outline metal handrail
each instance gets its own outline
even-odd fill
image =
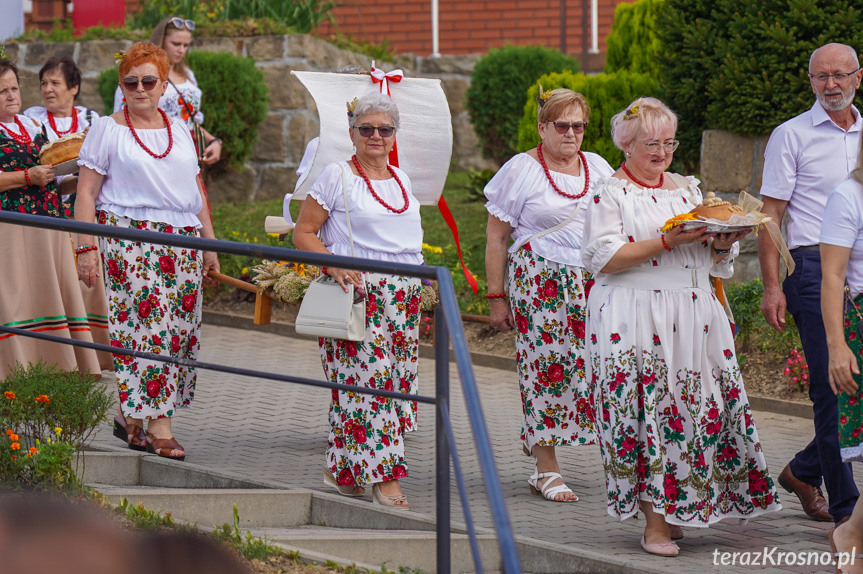
[[[436,378],[436,397],[429,397],[360,387],[201,362],[74,340],[0,325],[0,331],[54,342],[193,367],[287,382],[436,404],[436,506],[437,572],[444,574],[451,571],[450,495],[449,488],[451,459],[465,516],[476,570],[483,573],[476,535],[472,522],[466,488],[455,448],[455,439],[449,419],[449,345],[450,339],[481,468],[498,541],[503,571],[509,574],[519,574],[521,570],[513,533],[480,401],[451,275],[446,268],[362,259],[266,246],[116,227],[0,210],[0,223],[13,224],[215,252],[291,261],[313,265],[338,267],[438,280],[441,310],[445,320],[436,323],[435,344]]]

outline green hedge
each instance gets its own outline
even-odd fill
[[[621,70],[647,74],[658,78],[659,70],[659,56],[663,47],[656,33],[655,19],[664,6],[666,0],[639,0],[633,3],[621,3],[616,6],[611,32],[606,40],[607,48],[605,72],[611,73]]]
[[[678,137],[682,143],[678,157],[687,159],[690,164],[697,163],[702,130],[717,128],[748,136],[769,134],[777,125],[809,109],[813,103],[813,95],[807,79],[808,59],[815,48],[829,42],[839,42],[856,46],[863,35],[863,17],[859,2],[852,0],[779,0],[771,2],[741,2],[737,0],[666,0],[664,8],[657,19],[658,33],[663,47],[660,72],[666,103],[680,115],[681,127]]]
[[[537,99],[540,83],[547,90],[558,88],[568,88],[585,96],[591,109],[588,127],[585,132],[582,149],[588,151],[600,154],[613,166],[619,165],[623,159],[623,153],[614,146],[610,133],[610,120],[612,116],[621,111],[633,100],[641,96],[655,96],[658,90],[657,81],[649,75],[620,71],[612,74],[587,75],[579,73],[554,73],[543,76],[527,91],[527,102],[524,106],[518,130],[518,150],[524,151],[536,146],[540,140],[537,130]]]
[[[223,140],[222,159],[233,168],[241,169],[248,159],[258,138],[258,128],[268,113],[267,90],[263,75],[255,66],[253,60],[226,53],[210,52],[189,52],[185,60],[195,73],[199,86],[203,92],[203,110],[205,117],[205,129]],[[108,114],[112,112],[114,95],[118,80],[117,68],[108,68],[101,73],[99,80],[99,90]]]
[[[486,157],[502,163],[517,153],[519,122],[525,102],[525,92],[541,76],[550,72],[579,71],[578,62],[556,50],[537,46],[507,46],[500,49],[493,49],[476,64],[471,77],[471,83],[466,95],[466,106]]]

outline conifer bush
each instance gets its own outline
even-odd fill
[[[579,73],[554,73],[542,76],[527,92],[527,101],[524,107],[518,130],[518,150],[525,151],[536,146],[540,140],[537,130],[537,100],[540,83],[546,91],[557,88],[567,88],[584,95],[590,107],[589,125],[586,129],[581,149],[602,155],[613,167],[619,166],[623,159],[623,153],[615,147],[610,135],[610,121],[612,116],[621,111],[633,100],[642,96],[655,96],[659,90],[656,80],[649,75],[620,71],[612,74],[587,75]]]
[[[471,77],[471,84],[466,95],[466,106],[486,157],[502,163],[517,153],[519,123],[525,103],[526,93],[539,77],[550,72],[577,72],[579,67],[576,61],[554,49],[537,46],[507,46],[500,49],[493,49],[476,64]]]
[[[606,40],[607,50],[605,72],[612,73],[621,70],[648,74],[654,77],[659,77],[659,55],[662,49],[662,44],[657,35],[655,22],[658,14],[663,8],[666,0],[638,0],[632,3],[621,3],[616,6],[611,32]]]
[[[724,129],[736,134],[752,136],[769,134],[776,126],[810,108],[815,100],[807,78],[809,56],[815,48],[829,42],[838,42],[856,46],[863,32],[863,11],[856,0],[779,0],[771,2],[740,2],[736,0],[665,0],[665,6],[657,18],[658,34],[663,48],[660,58],[660,78],[666,103],[679,114],[681,122],[678,137],[682,144],[675,156],[691,165],[697,164],[702,132],[706,129]]]

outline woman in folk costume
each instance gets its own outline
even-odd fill
[[[297,248],[320,253],[352,255],[362,258],[413,264],[422,264],[422,232],[419,203],[412,193],[407,173],[387,163],[400,124],[399,111],[391,97],[371,92],[349,107],[349,136],[357,151],[349,160],[326,165],[311,187],[292,235]],[[366,296],[366,332],[361,342],[321,337],[319,345],[325,374],[329,381],[372,388],[410,392],[417,378],[419,308],[421,283],[417,278],[328,267],[323,270],[347,291],[349,283]],[[410,507],[398,481],[408,475],[403,436],[412,424],[411,402],[370,395],[333,391],[329,415],[330,430],[324,472],[325,480],[345,496],[364,496],[366,486],[371,484],[374,503],[405,510]]]
[[[489,289],[491,325],[502,331],[516,328],[516,354],[524,417],[521,433],[525,453],[536,458],[536,469],[529,481],[531,491],[553,501],[568,502],[579,499],[562,481],[554,447],[571,444],[593,444],[595,431],[592,398],[585,376],[585,354],[584,340],[587,296],[593,279],[581,261],[582,235],[586,206],[596,181],[614,172],[607,162],[596,154],[580,151],[590,111],[584,96],[567,89],[540,90],[537,128],[542,141],[536,149],[517,155],[507,162],[485,188],[489,215],[487,232],[486,267]]]
[[[707,526],[728,517],[749,518],[781,509],[773,481],[768,472],[735,355],[733,338],[724,309],[710,290],[710,275],[730,278],[739,248],[737,241],[748,231],[715,235],[702,227],[675,226],[665,233],[659,232],[666,220],[689,211],[702,200],[697,180],[667,173],[676,146],[677,116],[655,98],[641,98],[612,118],[612,136],[616,146],[625,152],[626,160],[614,176],[599,182],[589,205],[585,230],[584,264],[596,277],[588,305],[589,378],[594,388],[599,440],[606,473],[609,515],[626,519],[641,510],[647,519],[641,545],[647,553],[676,557],[680,549],[673,540],[684,537],[680,526]]]
[[[74,61],[68,57],[49,59],[39,71],[40,91],[44,107],[36,106],[27,109],[23,114],[42,124],[42,130],[50,142],[78,133],[85,133],[99,114],[85,107],[75,105],[75,101],[80,93],[81,73]],[[81,290],[86,310],[86,317],[95,343],[109,345],[107,306],[104,285],[100,284],[91,288],[80,282]],[[112,368],[111,354],[98,352],[100,366],[104,371]],[[59,177],[57,181],[69,180],[68,190],[74,192],[78,180],[70,175]],[[62,196],[63,200],[71,209],[74,205],[75,197],[74,193]]]
[[[0,267],[4,271],[0,283],[0,325],[60,336],[89,342],[93,341],[87,318],[87,313],[76,276],[74,255],[68,233],[14,224],[0,224]],[[60,190],[70,194],[74,189],[74,178],[57,185],[54,166],[39,165],[39,151],[47,142],[40,125],[20,113],[21,101],[16,64],[7,59],[0,47],[0,210],[61,218],[70,217],[60,197]],[[99,376],[100,370],[97,355],[93,350],[42,341],[25,336],[0,334],[0,381],[19,363],[25,366],[42,361],[65,370],[77,370]]]
[[[121,111],[94,121],[79,155],[80,177],[75,213],[76,220],[90,222],[97,216],[103,225],[154,231],[169,234],[214,238],[211,221],[204,204],[194,143],[184,124],[167,116],[157,105],[167,86],[169,62],[164,51],[152,44],[140,42],[133,45],[119,64],[120,84],[128,105]],[[99,238],[108,297],[111,345],[195,361],[200,347],[201,305],[201,281],[210,269],[220,269],[216,253],[110,238]],[[192,406],[197,376],[193,368],[115,354],[115,361],[120,409],[114,420],[115,434],[133,449],[148,451],[173,460],[184,460],[186,451],[173,436],[170,422],[177,409]],[[101,280],[93,236],[78,235],[78,275],[89,287]]]
[[[169,117],[181,120],[194,135],[195,125],[200,126],[202,141],[195,141],[196,146],[203,147],[199,150],[202,164],[211,165],[219,161],[222,149],[222,140],[214,136],[203,128],[204,116],[201,110],[203,95],[194,73],[186,64],[184,59],[193,41],[194,21],[174,16],[161,20],[152,31],[150,42],[164,50],[169,60],[168,87],[160,98],[159,106]],[[126,102],[124,93],[118,88],[115,93],[114,104],[114,112],[120,111]]]

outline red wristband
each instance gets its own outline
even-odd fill
[[[507,298],[507,294],[505,293],[498,293],[494,294],[486,294],[485,297],[487,299],[503,299]]]
[[[662,234],[661,237],[661,241],[664,248],[666,250],[671,253],[672,249],[666,242],[664,234]]]
[[[31,180],[30,180],[28,172],[28,168],[24,170],[24,175],[27,187],[32,186]]]
[[[87,244],[80,246],[75,249],[75,254],[78,255],[89,251],[93,251],[97,249],[98,247],[94,245],[85,245]]]
[[[321,273],[322,275],[326,275],[327,273],[327,268],[326,266],[322,266],[321,269]]]

